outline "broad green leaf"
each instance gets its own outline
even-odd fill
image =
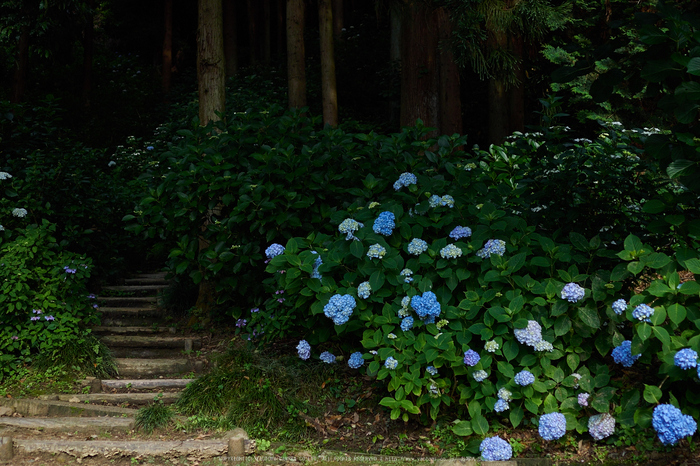
[[[473,431],[478,435],[483,436],[489,431],[489,424],[484,416],[479,415],[472,418],[471,421]]]
[[[451,429],[454,434],[460,436],[467,436],[472,435],[473,431],[470,421],[460,420],[453,425]]]
[[[644,399],[648,402],[652,404],[656,404],[660,402],[662,397],[662,392],[660,388],[656,386],[650,385],[645,384],[645,388],[643,394]]]
[[[667,312],[670,319],[673,323],[678,324],[682,323],[686,316],[686,308],[679,304],[675,303],[667,307]]]
[[[642,342],[646,341],[650,336],[652,332],[651,327],[650,325],[645,322],[642,322],[636,326],[636,330],[639,337]]]
[[[524,413],[523,409],[519,406],[514,406],[510,411],[510,413],[509,418],[513,427],[513,428],[517,428],[520,423],[521,423],[523,418],[524,418]]]
[[[578,315],[582,322],[589,327],[596,329],[600,328],[600,321],[599,316],[596,310],[592,308],[587,307],[583,307],[578,309]]]
[[[695,170],[694,166],[696,162],[684,159],[680,159],[672,162],[667,168],[667,173],[670,178],[675,178],[691,174]]]

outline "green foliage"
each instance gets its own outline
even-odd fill
[[[170,407],[165,405],[162,400],[162,392],[154,397],[154,402],[143,408],[139,409],[135,417],[135,426],[149,434],[153,432],[155,429],[167,426],[171,421],[174,415],[173,411]]]

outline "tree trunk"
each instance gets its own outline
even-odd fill
[[[83,89],[82,93],[83,103],[86,108],[90,107],[90,96],[92,88],[93,47],[94,39],[94,0],[88,0],[88,7],[90,10],[86,25],[85,26],[83,38],[83,49],[84,53],[83,60]]]
[[[304,4],[303,0],[287,0],[287,56],[288,80],[289,108],[301,108],[306,106],[306,90],[305,57],[304,38],[303,34],[304,28]]]
[[[236,15],[236,0],[223,0],[223,14],[224,36],[224,49],[226,69],[226,77],[231,77],[237,75],[238,61],[238,53]]]
[[[262,60],[265,65],[269,65],[271,58],[271,21],[270,0],[263,0],[263,25],[262,56]]]
[[[12,97],[11,101],[14,103],[18,103],[22,101],[25,90],[28,71],[29,39],[30,26],[26,24],[21,27],[16,65],[15,71]]]
[[[171,87],[172,65],[172,38],[173,16],[173,0],[164,0],[164,30],[162,54],[162,88],[163,92],[166,96],[169,94]]]
[[[286,0],[276,0],[276,40],[275,55],[278,60],[280,60],[284,57],[286,50],[286,45],[285,41],[286,37]]]
[[[259,0],[247,0],[248,18],[249,45],[250,55],[250,65],[253,66],[257,65],[260,61],[258,30],[258,22],[256,16],[256,5],[258,5]]]
[[[401,113],[400,122],[402,126],[414,126],[417,119],[421,119],[426,126],[436,127],[438,123],[438,109],[439,101],[438,92],[439,80],[437,62],[437,24],[435,12],[422,4],[412,3],[407,5],[402,19],[401,40]]]
[[[199,112],[200,124],[205,125],[212,121],[217,121],[221,118],[217,115],[217,111],[223,115],[225,111],[225,62],[223,48],[223,17],[221,0],[199,0],[198,43],[197,63],[199,98]]]
[[[489,92],[488,97],[489,107],[488,111],[489,133],[489,144],[502,144],[510,133],[509,130],[509,116],[508,107],[510,102],[506,88],[506,83],[503,77],[497,75],[489,79],[488,86]],[[490,49],[501,50],[507,48],[507,36],[505,31],[501,30],[492,30],[489,34]]]
[[[524,57],[523,48],[524,47],[522,35],[517,35],[511,36],[511,45],[513,53],[517,57],[519,62],[514,71],[515,76],[517,80],[517,84],[509,89],[509,106],[510,110],[509,115],[509,133],[516,131],[524,132],[525,122],[525,107],[524,86],[525,80],[524,65],[523,61]]]
[[[332,0],[332,6],[333,28],[333,35],[336,40],[340,40],[342,36],[343,22],[343,0]]]
[[[440,79],[439,94],[440,98],[439,103],[439,130],[441,134],[447,134],[462,133],[461,93],[460,92],[460,77],[459,70],[455,62],[453,53],[449,45],[449,40],[452,34],[452,29],[449,17],[444,7],[437,10],[437,18],[440,44],[439,51],[439,71]]]
[[[334,127],[338,125],[338,112],[337,95],[333,35],[333,21],[331,0],[318,0],[319,10],[319,29],[320,33],[321,67],[322,97],[323,119],[324,123]]]

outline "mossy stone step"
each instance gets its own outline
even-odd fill
[[[163,392],[162,394],[152,393],[105,393],[83,394],[62,394],[40,395],[38,399],[48,401],[62,401],[72,403],[107,403],[116,404],[127,403],[131,405],[144,405],[153,402],[156,396],[166,404],[170,404],[176,402],[180,396],[180,391],[176,392]]]
[[[98,299],[103,299],[107,297],[134,296],[151,296],[156,295],[167,287],[167,285],[157,285],[151,284],[147,285],[139,284],[137,285],[127,285],[105,286],[102,287],[100,296],[98,296]]]
[[[10,427],[37,430],[59,432],[93,432],[126,431],[134,429],[134,418],[112,417],[64,417],[42,418],[28,418],[0,417],[0,427]]]
[[[0,406],[4,406],[12,408],[15,412],[24,416],[45,417],[93,417],[104,416],[131,417],[135,416],[137,410],[133,409],[108,406],[101,406],[86,404],[80,404],[61,401],[30,399],[10,399],[0,398]]]
[[[95,440],[81,441],[13,439],[14,446],[19,452],[30,453],[37,453],[41,452],[58,454],[63,453],[80,458],[99,456],[109,457],[125,457],[153,456],[173,458],[186,457],[199,458],[197,459],[218,457],[228,454],[228,443],[223,440],[152,441],[113,441]]]
[[[184,358],[163,359],[133,358],[115,358],[116,363],[119,376],[123,377],[138,378],[152,378],[155,376],[170,376],[192,372],[202,372],[204,365],[202,361],[194,361]]]
[[[170,379],[160,378],[158,379],[109,379],[101,380],[101,386],[103,391],[114,390],[121,390],[125,389],[134,390],[173,389],[184,388],[190,383],[194,381],[194,379]]]
[[[123,307],[151,307],[157,305],[158,299],[156,296],[120,296],[106,297],[98,296],[97,299],[100,307],[114,308]]]
[[[176,334],[176,330],[175,327],[149,326],[94,326],[91,331],[95,334],[109,334],[126,335],[133,334],[131,335],[144,334]]]
[[[148,336],[136,335],[105,335],[100,337],[100,340],[109,347],[151,348],[167,348],[178,349],[186,351],[191,351],[201,347],[201,340],[184,337],[170,336],[162,336],[152,335]]]

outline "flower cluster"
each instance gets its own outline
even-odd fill
[[[462,256],[462,250],[458,247],[452,244],[450,244],[440,250],[440,254],[442,258],[453,259]]]
[[[631,353],[631,340],[625,340],[621,345],[614,348],[612,354],[615,363],[621,364],[625,367],[631,367],[638,358],[641,357],[641,353],[633,356]]]
[[[402,321],[400,327],[402,331],[407,331],[411,329],[413,327],[414,321],[413,317],[409,316],[405,317]]]
[[[407,248],[409,253],[415,255],[420,255],[428,249],[428,243],[423,240],[418,238],[414,238],[409,244]]]
[[[268,259],[272,259],[272,258],[284,253],[285,249],[284,246],[281,245],[277,243],[272,243],[265,251],[265,253]]]
[[[519,329],[515,329],[514,334],[517,340],[522,344],[534,347],[536,343],[542,341],[541,326],[535,321],[529,320],[526,328]]]
[[[506,461],[512,458],[512,446],[506,441],[497,436],[485,438],[481,443],[479,449],[481,453],[482,460],[487,461]]]
[[[681,369],[685,370],[697,367],[697,360],[698,356],[697,352],[689,348],[679,350],[674,357],[674,364]]]
[[[68,274],[75,274],[77,271],[77,269],[72,269],[68,266],[64,266],[64,272]]]
[[[501,256],[505,253],[505,241],[498,239],[491,239],[486,242],[484,247],[476,253],[477,257],[484,259],[489,257],[494,254]]]
[[[320,355],[320,359],[324,362],[328,364],[331,364],[336,362],[336,357],[331,353],[327,351],[325,351]]]
[[[487,342],[484,344],[485,351],[493,353],[499,349],[499,344],[495,340],[491,340]]]
[[[390,356],[390,357],[387,358],[384,365],[387,369],[392,370],[393,370],[397,367],[398,363],[398,361],[394,358]]]
[[[673,445],[683,438],[694,434],[697,428],[697,422],[689,415],[684,415],[679,409],[672,405],[668,404],[659,404],[654,409],[652,419],[652,425],[657,433],[660,441],[665,445]]]
[[[417,177],[413,174],[409,172],[406,172],[401,174],[396,182],[394,183],[393,188],[397,191],[403,187],[407,187],[414,184],[417,184]]]
[[[328,317],[332,319],[335,325],[344,325],[352,314],[356,304],[355,299],[349,294],[344,295],[336,294],[330,298],[329,303],[324,306],[324,314]]]
[[[644,321],[650,323],[650,318],[654,313],[654,309],[646,304],[641,304],[637,306],[633,312],[633,317],[641,321]]]
[[[602,414],[598,414],[590,417],[588,424],[588,431],[595,440],[601,440],[608,437],[614,433],[615,427],[615,420],[609,413],[604,413]]]
[[[299,357],[303,360],[308,360],[310,357],[310,348],[311,350],[309,343],[305,340],[301,340],[297,346],[297,349]]]
[[[437,369],[433,366],[428,366],[426,369],[426,373],[427,371],[430,375],[434,376],[438,373]]]
[[[375,221],[373,227],[373,231],[378,234],[381,234],[385,236],[390,236],[395,228],[395,216],[392,212],[386,211],[381,213]]]
[[[376,244],[370,246],[366,255],[370,258],[376,258],[381,259],[386,253],[386,249],[382,246],[380,244],[376,243]]]
[[[552,343],[549,342],[545,340],[541,340],[537,342],[536,342],[533,348],[534,348],[535,351],[541,351],[552,352],[554,348],[553,347]]]
[[[400,276],[404,277],[404,282],[407,283],[411,283],[413,280],[412,276],[413,272],[411,269],[405,268],[400,272]]]
[[[566,419],[564,415],[557,412],[542,415],[539,420],[539,428],[538,428],[540,436],[545,440],[555,440],[560,438],[565,435],[566,429]]]
[[[579,285],[575,283],[567,283],[561,291],[561,295],[562,299],[568,300],[569,302],[576,303],[584,297],[585,292],[583,288]]]
[[[499,398],[495,404],[494,407],[494,411],[497,412],[503,412],[509,409],[509,403],[505,400],[501,398]]]
[[[488,377],[488,373],[484,370],[478,370],[473,373],[473,375],[474,379],[478,382],[482,382],[484,380]]]
[[[0,180],[5,180],[13,177],[12,176],[12,175],[6,172],[0,172]]]
[[[534,375],[530,372],[526,370],[524,370],[515,375],[514,379],[515,383],[521,386],[526,386],[533,383],[535,379]]]
[[[443,195],[440,200],[440,205],[442,206],[446,206],[450,208],[453,208],[455,204],[454,198],[452,196],[448,195]]]
[[[453,229],[449,235],[449,237],[455,239],[453,240],[458,240],[458,239],[470,237],[472,234],[471,228],[467,227],[458,226]]]
[[[16,208],[12,210],[12,215],[16,217],[22,218],[26,216],[28,212],[27,211],[26,209],[22,208]]]
[[[356,353],[352,353],[348,361],[348,366],[353,369],[357,369],[363,365],[364,364],[364,360],[361,352],[354,352]]]
[[[480,355],[476,352],[474,350],[468,349],[464,354],[464,359],[463,361],[465,365],[471,366],[475,366],[480,360]]]
[[[348,218],[341,222],[338,229],[342,233],[346,234],[346,240],[357,239],[353,234],[365,225],[353,219]]]
[[[236,322],[236,327],[241,328],[245,327],[247,324],[247,320],[245,319],[238,319]]]
[[[411,306],[421,319],[427,324],[434,323],[435,319],[441,312],[441,307],[435,294],[431,291],[427,291],[421,295],[416,295],[411,298]]]
[[[401,304],[401,308],[398,312],[399,317],[403,318],[409,316],[410,312],[410,311],[408,307],[410,303],[410,297],[406,296],[402,298]]]
[[[312,278],[322,279],[322,275],[318,272],[319,267],[323,264],[320,254],[315,260],[312,272],[310,276]],[[314,254],[317,255],[319,254],[315,251],[310,251]]]
[[[359,298],[366,299],[369,297],[372,290],[371,289],[370,282],[366,281],[359,285],[357,290],[357,294]]]
[[[627,302],[623,299],[619,299],[614,302],[613,301],[612,308],[616,315],[622,315],[625,311],[627,307]]]
[[[590,395],[589,393],[581,393],[577,395],[578,404],[583,407],[587,407],[588,406],[588,402]]]

